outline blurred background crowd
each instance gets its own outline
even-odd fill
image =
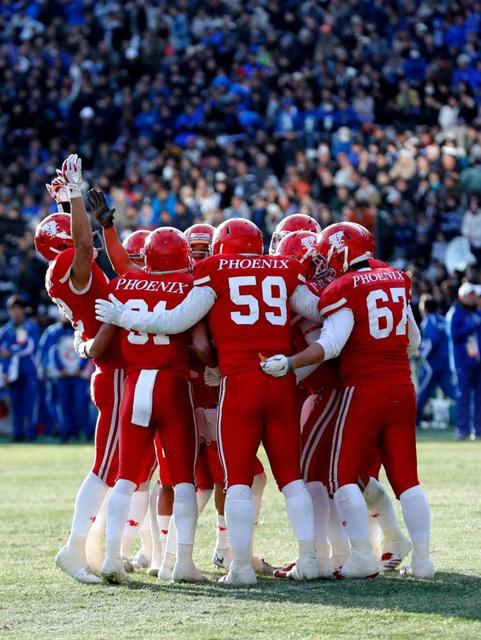
[[[44,266],[35,255],[32,235],[38,221],[55,209],[44,187],[69,150],[83,157],[86,185],[104,189],[115,209],[120,232],[171,224],[183,230],[195,222],[208,221],[215,225],[228,217],[248,217],[261,227],[267,245],[277,223],[285,216],[298,211],[314,216],[324,226],[338,220],[358,221],[375,234],[378,257],[411,272],[413,280],[413,304],[418,320],[420,296],[430,294],[443,315],[453,305],[461,281],[480,282],[481,253],[481,2],[460,0],[178,0],[174,3],[158,0],[13,0],[0,3],[0,300],[6,320],[6,298],[18,292],[42,327],[53,321],[43,286]]]

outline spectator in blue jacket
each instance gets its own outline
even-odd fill
[[[7,300],[7,307],[10,320],[0,331],[0,357],[2,361],[3,380],[8,386],[10,398],[13,423],[13,441],[19,442],[25,439],[34,440],[37,434],[34,419],[34,413],[37,396],[37,367],[35,356],[39,339],[39,329],[36,322],[26,319],[25,303],[20,296],[14,295]]]
[[[60,441],[65,442],[71,439],[77,439],[82,432],[89,440],[93,435],[89,418],[89,396],[88,392],[90,372],[90,360],[78,358],[73,347],[74,331],[68,319],[64,315],[60,322],[54,324],[49,330],[50,338],[49,337],[50,346],[47,357],[47,374],[54,382],[56,390],[57,409]]]
[[[45,329],[40,339],[37,353],[39,386],[37,410],[37,424],[43,424],[45,435],[51,435],[58,423],[56,390],[56,386],[51,375],[50,363],[51,351],[55,341],[55,335],[57,331],[57,324],[52,324]]]
[[[481,325],[481,313],[477,308],[477,297],[476,286],[470,283],[463,283],[459,289],[458,294],[458,302],[453,305],[448,312],[447,316],[451,363],[454,371],[456,373],[459,392],[456,411],[456,432],[458,439],[481,437],[481,371],[479,337]]]
[[[420,300],[419,307],[422,316],[421,331],[422,339],[420,349],[421,372],[419,378],[419,385],[417,399],[417,425],[421,421],[425,405],[437,387],[440,387],[445,395],[455,401],[458,397],[458,392],[450,366],[448,337],[445,317],[439,311],[438,303],[429,295],[423,295]]]

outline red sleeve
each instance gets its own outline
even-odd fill
[[[327,317],[333,313],[341,309],[347,305],[347,300],[344,289],[342,279],[339,279],[329,284],[322,293],[320,299],[319,308],[322,316]]]
[[[217,258],[216,256],[212,256],[200,261],[195,265],[193,275],[193,286],[209,286],[214,288],[214,274],[216,270],[213,263],[215,262]]]
[[[53,267],[51,273],[51,279],[53,283],[59,283],[63,284],[68,281],[72,267],[75,254],[75,248],[72,247],[64,251],[57,256],[53,264]]]

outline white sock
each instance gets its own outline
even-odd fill
[[[161,546],[159,529],[157,520],[158,504],[158,500],[160,489],[160,484],[157,482],[152,489],[150,493],[149,506],[150,524],[152,544],[151,562],[151,566],[155,568],[160,568],[163,551]]]
[[[233,562],[242,564],[249,562],[252,530],[254,518],[254,512],[252,498],[252,489],[247,485],[232,485],[227,489],[225,504],[225,514],[233,557]]]
[[[404,519],[413,544],[413,562],[429,559],[430,525],[430,509],[424,492],[421,486],[417,485],[403,492],[400,496],[400,500]]]
[[[252,497],[254,516],[254,520],[251,538],[251,542],[250,555],[253,556],[254,541],[259,522],[259,518],[263,494],[267,483],[267,478],[265,473],[262,473],[255,476],[252,485]]]
[[[95,519],[100,509],[108,490],[108,486],[99,477],[92,473],[89,473],[84,480],[77,493],[70,535],[66,545],[71,551],[80,553],[85,555],[85,541]]]
[[[165,559],[166,554],[170,554],[176,557],[177,549],[177,530],[175,525],[175,521],[174,517],[170,517],[168,528],[168,533],[165,541],[164,556]],[[162,533],[161,535],[161,541],[162,539]]]
[[[369,534],[369,538],[372,550],[374,554],[378,559],[381,558],[382,552],[382,531],[378,521],[378,518],[369,513],[368,524]]]
[[[106,557],[118,559],[121,555],[121,544],[122,538],[129,512],[132,494],[135,492],[136,484],[127,480],[118,480],[115,485],[110,496],[107,507],[106,538]]]
[[[138,553],[142,553],[146,558],[150,560],[152,556],[153,543],[151,527],[150,506],[150,495],[149,498],[149,504],[143,521],[140,527],[141,547]]]
[[[303,480],[296,480],[284,486],[282,490],[285,498],[288,517],[294,530],[297,540],[314,544],[314,517],[312,501],[308,491]]]
[[[314,541],[317,557],[319,561],[326,561],[329,557],[329,546],[327,538],[329,514],[329,499],[327,490],[321,481],[306,482],[306,488],[312,500],[314,517]]]
[[[229,540],[228,531],[226,521],[224,515],[217,514],[217,528],[216,545],[216,549],[228,549],[230,545]]]
[[[177,546],[182,545],[193,545],[194,543],[197,520],[197,505],[195,489],[194,485],[189,483],[180,483],[175,486],[174,491],[174,498],[173,513],[177,534],[178,542]]]
[[[393,504],[384,486],[374,478],[370,477],[363,494],[371,516],[377,516],[375,519],[383,531],[384,541],[391,541],[398,540],[402,535],[398,519],[395,512]]]
[[[196,493],[198,516],[201,514],[208,502],[213,492],[213,490],[198,489]]]
[[[350,553],[350,548],[349,539],[345,527],[344,527],[335,503],[333,499],[329,497],[328,537],[331,548],[332,558],[336,567],[342,565],[348,557]]]
[[[362,553],[371,553],[371,547],[369,537],[369,524],[368,526],[369,515],[366,503],[363,497],[362,493],[357,484],[348,484],[343,486],[335,492],[334,499],[337,508],[341,518],[345,525],[348,536],[352,547],[352,551],[358,551]]]
[[[129,513],[124,532],[122,542],[122,556],[127,558],[130,557],[132,544],[140,530],[140,526],[146,515],[149,503],[149,490],[134,491],[131,500]]]

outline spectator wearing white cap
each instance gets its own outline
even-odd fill
[[[463,440],[468,438],[473,439],[481,437],[481,369],[480,354],[481,312],[477,309],[478,285],[466,282],[461,285],[458,291],[458,301],[452,306],[447,315],[448,331],[451,365],[456,376],[459,390],[459,396],[456,406],[456,434],[459,439]]]
[[[478,264],[481,264],[481,209],[478,198],[474,196],[470,198],[468,207],[463,216],[462,223],[462,233],[464,237],[466,237],[470,244],[472,252],[475,256]]]

